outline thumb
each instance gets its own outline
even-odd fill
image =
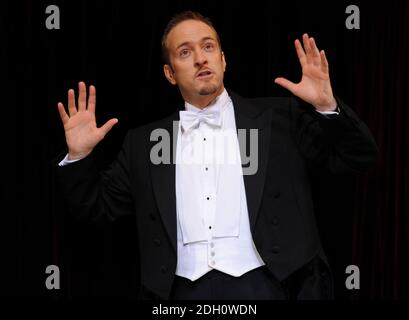
[[[293,93],[294,93],[296,86],[296,84],[284,78],[280,77],[279,77],[275,79],[275,83],[283,87]]]
[[[106,122],[100,129],[102,132],[104,137],[108,132],[109,132],[116,123],[118,123],[118,119],[117,118],[113,118]]]

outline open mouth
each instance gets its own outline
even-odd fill
[[[212,74],[213,73],[209,70],[204,70],[200,72],[199,72],[196,77],[199,78],[206,78],[211,76]]]

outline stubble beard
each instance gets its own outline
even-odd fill
[[[217,92],[218,88],[215,84],[206,84],[206,85],[199,89],[199,95],[204,96],[211,95]]]

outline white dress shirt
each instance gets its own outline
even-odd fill
[[[183,112],[207,112],[185,103],[186,111],[181,110],[176,152],[176,197],[178,222],[177,227],[177,264],[176,275],[184,277],[194,281],[213,269],[238,277],[247,272],[264,264],[254,244],[251,234],[246,199],[234,113],[233,104],[226,90],[206,109],[214,109],[221,117],[220,125],[216,126],[203,121],[199,123],[194,129],[184,130],[183,125]]]

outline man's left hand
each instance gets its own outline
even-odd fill
[[[295,47],[302,69],[302,78],[300,82],[296,84],[284,78],[280,77],[275,79],[275,83],[289,90],[295,95],[315,107],[317,111],[323,112],[336,110],[337,104],[332,91],[329,74],[328,62],[326,58],[324,50],[319,51],[313,38],[309,38],[308,34],[303,34],[303,48],[299,40],[295,40]]]

